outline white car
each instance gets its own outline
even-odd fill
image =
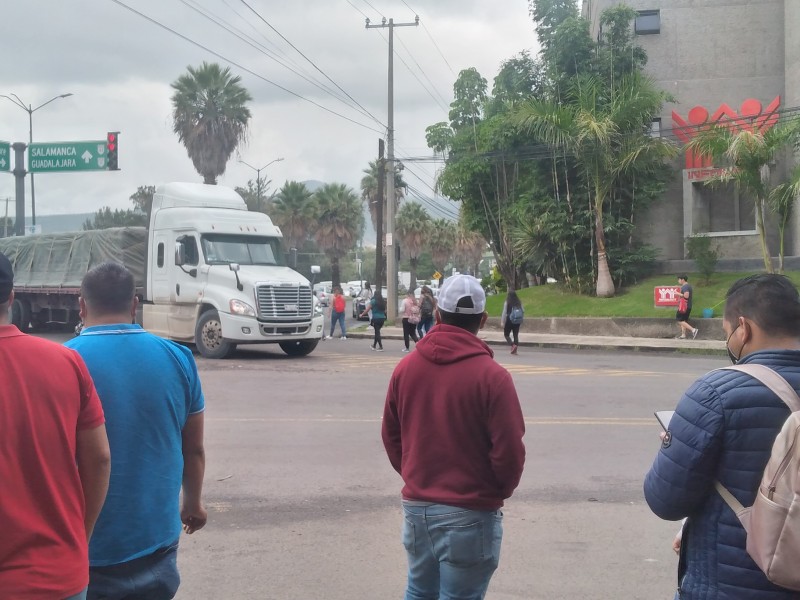
[[[349,294],[353,298],[357,297],[361,293],[363,281],[350,281],[343,285],[343,291]]]

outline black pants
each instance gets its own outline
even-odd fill
[[[510,333],[513,333],[513,345],[517,345],[518,345],[519,341],[519,333],[520,325],[511,323],[510,319],[506,319],[504,327],[504,336],[509,345],[512,345],[510,337]]]
[[[372,320],[374,332],[373,348],[379,348],[383,349],[381,335],[381,329],[385,322],[385,318],[373,318]]]
[[[402,320],[404,341],[405,347],[408,351],[409,347],[409,340],[412,338],[416,345],[418,339],[416,329],[416,324],[410,323],[408,318],[403,318]]]

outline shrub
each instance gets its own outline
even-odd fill
[[[694,260],[697,271],[703,276],[705,284],[708,284],[711,277],[715,272],[719,256],[718,250],[712,247],[712,239],[706,235],[698,234],[686,238],[687,255]]]

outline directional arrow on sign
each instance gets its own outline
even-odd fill
[[[5,159],[0,158],[0,169],[4,169],[7,163],[6,163]]]
[[[84,161],[84,162],[88,164],[93,157],[93,156],[87,149],[81,156],[81,157]]]

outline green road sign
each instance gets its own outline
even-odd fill
[[[4,171],[7,172],[11,170],[10,163],[11,146],[10,143],[0,141],[0,171]]]
[[[29,172],[36,173],[108,170],[107,149],[105,140],[98,141],[34,143],[28,147],[28,166]]]

